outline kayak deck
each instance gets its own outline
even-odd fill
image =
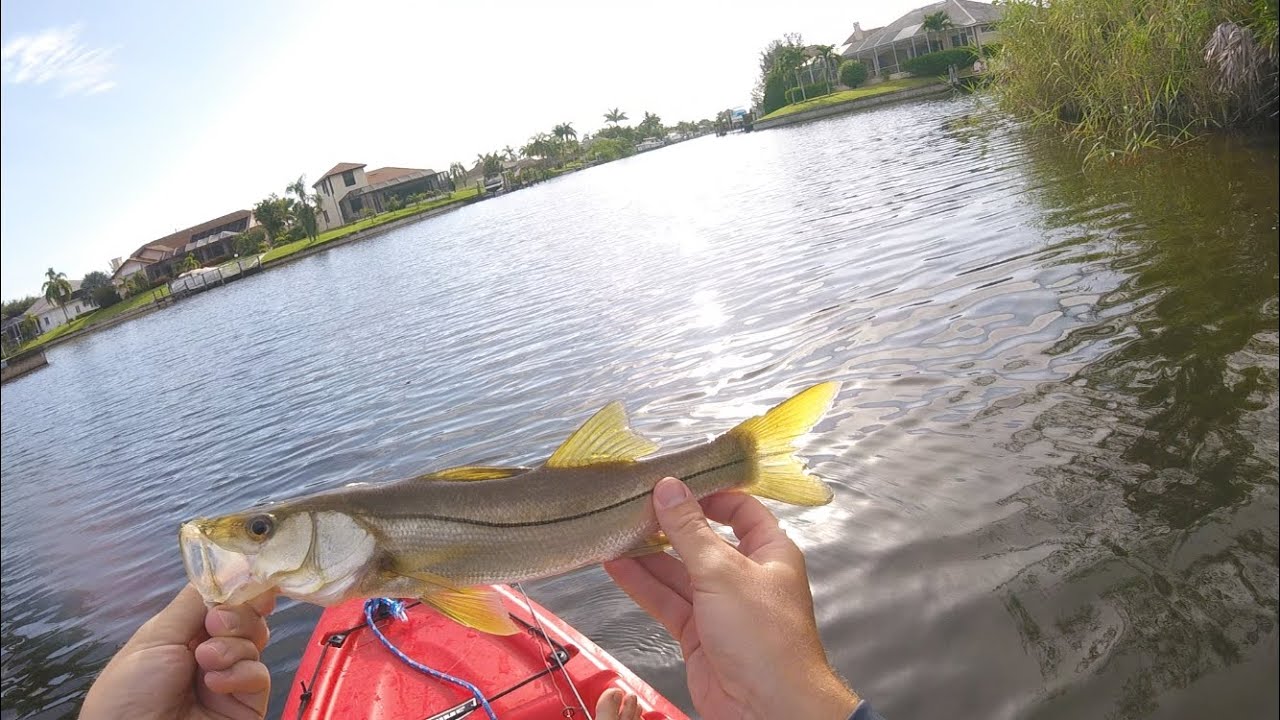
[[[594,717],[598,696],[612,686],[638,696],[643,720],[689,720],[681,711],[614,658],[550,612],[506,586],[494,586],[512,619],[524,631],[510,636],[491,635],[457,624],[422,603],[406,603],[407,620],[385,617],[376,622],[381,631],[407,658],[478,686],[500,720]],[[287,720],[320,720],[358,718],[373,720],[456,720],[487,717],[467,689],[428,676],[393,655],[366,626],[363,600],[354,600],[325,610],[304,652],[282,715]],[[590,712],[583,713],[577,694]]]

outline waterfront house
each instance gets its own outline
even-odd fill
[[[73,292],[67,302],[64,315],[63,306],[41,296],[24,314],[35,318],[40,332],[44,333],[50,330],[91,311],[98,309],[98,305],[93,301],[91,294],[81,289],[81,282],[77,280],[69,280]]]
[[[902,72],[902,63],[909,59],[929,52],[966,47],[980,47],[985,44],[998,41],[999,37],[995,25],[1002,16],[1002,8],[989,3],[972,0],[946,0],[913,9],[885,27],[864,30],[855,22],[853,33],[846,40],[842,55],[845,59],[863,62],[872,77],[890,78]],[[924,17],[939,12],[945,12],[954,27],[940,33],[930,33],[923,28]]]
[[[366,172],[366,165],[357,163],[339,163],[328,171],[312,186],[320,196],[319,224],[322,230],[328,230],[359,219],[367,209],[375,213],[383,212],[392,197],[397,197],[405,203],[409,196],[417,194],[433,195],[452,191],[454,187],[447,173],[426,169],[386,167]]]
[[[150,285],[178,275],[177,266],[189,255],[195,255],[202,265],[221,261],[234,255],[233,241],[237,235],[258,224],[250,210],[239,210],[176,232],[143,245],[136,250],[126,260],[113,260],[112,282],[124,296],[126,283],[133,274],[143,272]]]

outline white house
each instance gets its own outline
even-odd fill
[[[24,314],[36,318],[38,325],[39,332],[43,333],[98,308],[89,295],[80,290],[80,280],[70,280],[73,292],[67,303],[65,316],[62,306],[52,302],[42,297],[33,304]]]

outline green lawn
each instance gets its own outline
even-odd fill
[[[800,112],[842,103],[858,99],[940,83],[938,78],[928,78],[908,78],[888,81],[839,92],[785,106],[776,110],[760,119],[761,121],[780,117]]]
[[[101,323],[130,310],[147,305],[169,294],[168,286],[164,285],[150,291],[127,298],[116,304],[78,317],[43,334],[20,347],[18,352],[38,348],[57,338],[80,329]]]
[[[479,194],[479,188],[471,187],[456,191],[447,196],[395,211],[384,212],[371,218],[363,219],[320,234],[315,241],[301,240],[275,247],[263,255],[261,260],[264,265],[277,261],[301,251],[345,237],[357,232],[445,206],[463,201]]]

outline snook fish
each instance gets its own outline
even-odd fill
[[[749,419],[712,441],[687,450],[646,459],[658,446],[632,431],[621,403],[609,403],[567,439],[540,468],[460,466],[382,485],[355,485],[216,518],[191,520],[180,527],[180,544],[188,576],[208,603],[240,603],[270,589],[309,603],[329,606],[354,597],[416,597],[460,623],[490,633],[509,634],[517,631],[494,592],[482,586],[547,577],[622,556],[664,551],[668,546],[657,525],[649,497],[657,481],[669,475],[683,479],[698,497],[735,489],[794,505],[819,506],[832,500],[832,491],[795,456],[793,442],[812,428],[828,410],[840,386],[830,381],[805,390],[762,415]]]

